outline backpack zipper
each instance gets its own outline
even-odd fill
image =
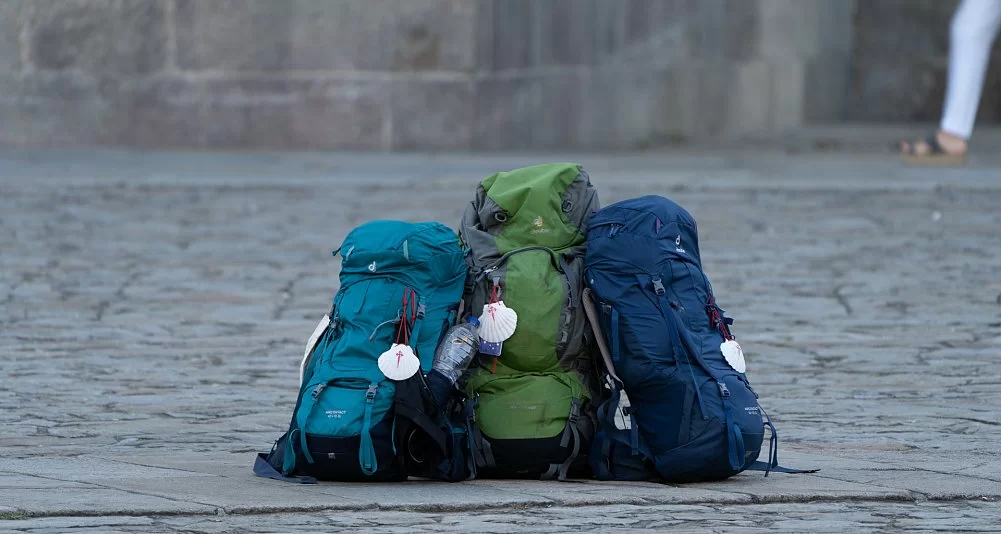
[[[531,246],[511,251],[506,253],[489,267],[480,272],[475,279],[477,283],[491,273],[497,270],[507,262],[511,256],[525,252],[532,251],[545,251],[550,254],[553,266],[560,272],[565,274],[563,269],[559,262],[555,252],[551,248],[540,246]]]

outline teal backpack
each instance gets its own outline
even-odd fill
[[[351,231],[335,254],[342,254],[340,288],[333,300],[333,307],[308,344],[297,401],[288,431],[277,441],[269,454],[259,454],[254,470],[260,476],[310,484],[317,479],[347,481],[377,481],[404,480],[408,474],[434,475],[434,470],[418,464],[433,460],[436,465],[447,455],[449,440],[427,399],[423,374],[430,370],[435,349],[447,329],[456,321],[467,268],[455,232],[438,223],[410,223],[394,221],[371,221]],[[411,346],[420,361],[420,370],[410,379],[397,383],[383,376],[376,360],[397,341]]]

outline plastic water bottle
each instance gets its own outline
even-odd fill
[[[478,332],[479,320],[471,315],[466,322],[457,324],[448,330],[442,342],[437,348],[432,364],[432,369],[428,375],[429,386],[435,399],[439,405],[443,405],[477,353],[479,342]]]

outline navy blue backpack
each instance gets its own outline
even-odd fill
[[[600,343],[605,345],[608,395],[598,409],[599,427],[589,459],[596,478],[608,480],[639,480],[660,479],[670,483],[720,480],[749,469],[802,472],[778,467],[776,431],[761,408],[740,363],[732,366],[723,355],[722,343],[733,339],[729,327],[732,322],[716,304],[708,277],[703,273],[695,221],[688,212],[670,200],[653,195],[616,203],[599,211],[590,221],[584,273],[598,307],[587,303],[602,333]],[[771,429],[768,462],[759,462],[766,424]]]

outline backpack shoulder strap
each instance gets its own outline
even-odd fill
[[[401,417],[411,422],[425,433],[440,451],[443,456],[448,454],[445,431],[422,409],[425,405],[421,390],[423,386],[420,382],[420,371],[414,377],[402,382],[397,382],[397,387],[394,405],[396,416]]]
[[[718,382],[722,377],[720,372],[706,363],[684,326],[678,313],[674,308],[666,295],[666,290],[663,282],[659,275],[650,275],[649,280],[645,280],[643,275],[636,275],[641,288],[654,292],[653,299],[670,329],[681,341],[687,354],[711,377]]]
[[[751,464],[746,470],[755,471],[762,471],[766,473],[766,477],[769,472],[773,472],[793,474],[805,474],[818,472],[821,469],[801,469],[789,468],[778,465],[773,466],[768,462],[764,462],[759,460]]]
[[[549,468],[541,477],[542,480],[548,480],[555,479],[561,481],[566,480],[569,469],[580,453],[581,443],[580,433],[577,427],[577,423],[580,417],[581,403],[579,399],[573,399],[570,414],[568,418],[566,426],[561,436],[560,447],[564,447],[572,446],[572,449],[566,460],[561,464],[552,463]]]
[[[806,470],[783,467],[778,464],[778,440],[777,431],[766,412],[759,405],[758,407],[763,415],[763,419],[770,432],[769,449],[768,462],[756,461],[746,469],[749,470],[764,471],[766,478],[771,471],[796,474],[817,472],[821,469],[812,469]]]

